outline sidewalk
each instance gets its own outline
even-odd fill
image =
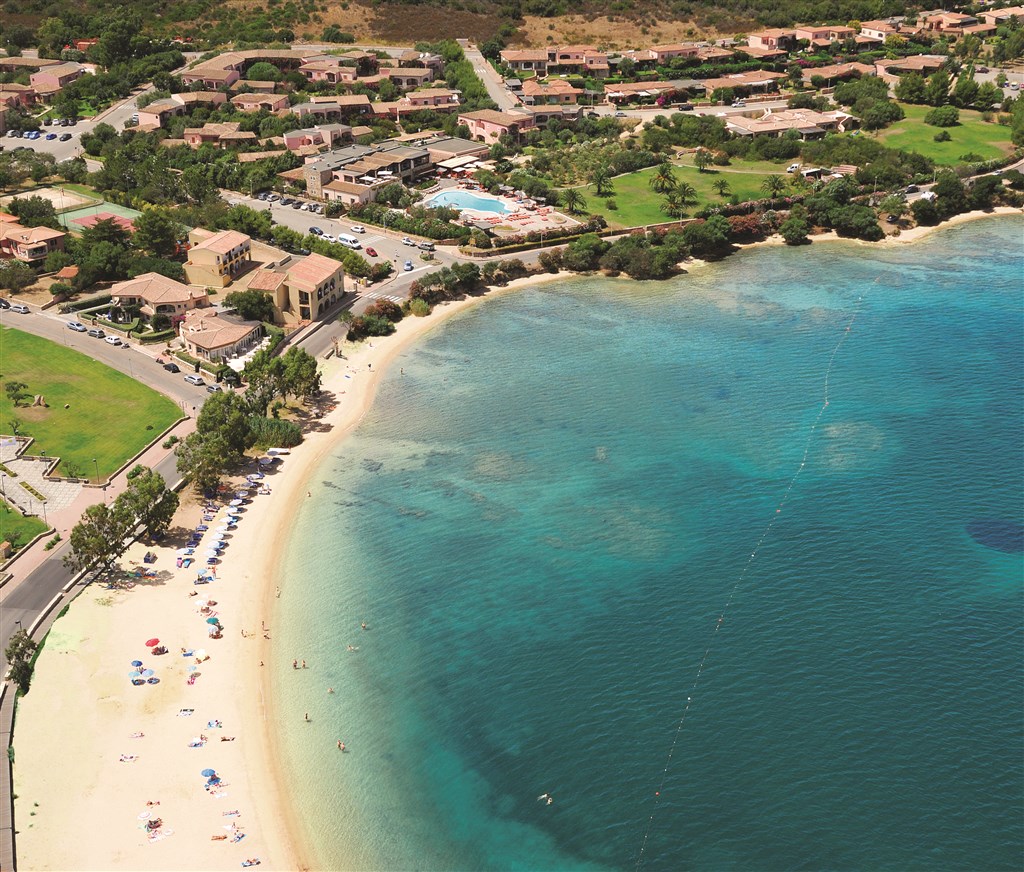
[[[73,527],[77,524],[86,508],[101,501],[109,503],[127,488],[127,472],[137,464],[152,468],[165,461],[174,453],[174,449],[162,448],[163,442],[172,435],[176,435],[180,441],[195,430],[195,420],[190,418],[183,421],[147,449],[130,465],[101,487],[84,487],[74,501],[65,508],[49,513],[48,520],[55,531],[60,533],[62,541],[67,540]],[[52,534],[38,541],[24,552],[5,569],[12,575],[7,587],[16,587],[51,556],[51,552],[45,550],[46,541],[52,538]],[[178,479],[175,475],[166,482],[171,485]]]

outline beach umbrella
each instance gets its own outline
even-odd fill
[[[208,557],[206,561],[207,565],[215,565],[217,562],[217,558],[215,557]]]
[[[128,677],[133,681],[142,677],[140,672],[135,671],[130,672]]]
[[[189,666],[187,671],[191,673],[194,672],[198,671],[198,666],[197,666],[193,664]]]
[[[205,649],[198,649],[194,651],[194,657],[198,660],[204,659],[207,655]]]
[[[241,506],[243,504],[243,500],[239,499],[233,499],[229,504],[229,505],[237,507],[237,506]]]
[[[188,547],[184,547],[176,550],[176,554],[180,556],[187,556],[194,550]]]
[[[225,533],[218,530],[218,531],[212,534],[212,539],[216,542],[220,542],[225,538]]]
[[[208,768],[201,771],[201,775],[204,777],[211,777],[216,776],[216,771],[212,769]]]
[[[206,623],[210,624],[215,625],[219,624],[219,619],[215,617],[209,617],[211,618],[207,618]]]
[[[151,648],[159,645],[160,641],[159,638],[154,637],[145,642],[145,646]]]
[[[133,660],[130,665],[134,667],[139,667],[143,665],[141,660]]]
[[[155,674],[153,669],[146,669],[141,671],[141,677],[146,678],[150,678]]]
[[[138,820],[146,820],[150,818],[151,813],[148,811],[142,811],[137,817]]]

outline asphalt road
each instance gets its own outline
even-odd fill
[[[476,47],[470,47],[465,41],[460,41],[463,45],[465,57],[472,64],[477,76],[484,84],[490,97],[498,106],[500,110],[505,111],[518,105],[518,101],[504,86],[502,78],[482,55]]]

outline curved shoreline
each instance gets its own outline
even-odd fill
[[[216,589],[233,629],[213,652],[216,656],[208,677],[192,690],[217,698],[216,693],[227,693],[217,701],[216,717],[237,719],[238,744],[219,747],[218,751],[230,774],[241,774],[230,802],[244,807],[246,814],[253,814],[259,832],[260,848],[252,847],[251,854],[264,853],[264,867],[270,869],[316,869],[315,846],[308,843],[294,805],[290,802],[279,750],[282,737],[275,724],[282,714],[275,706],[272,677],[256,663],[271,663],[271,656],[287,656],[258,635],[251,646],[233,635],[237,626],[254,628],[264,616],[274,616],[275,585],[281,586],[283,596],[287,596],[287,580],[282,578],[286,538],[290,533],[297,506],[304,498],[301,493],[318,469],[361,422],[372,407],[378,385],[389,365],[423,336],[457,314],[483,300],[527,286],[580,277],[573,273],[540,274],[521,279],[482,295],[439,305],[430,316],[423,318],[408,317],[398,324],[394,335],[361,343],[348,359],[333,359],[323,362],[324,388],[337,392],[337,406],[321,421],[331,427],[308,435],[304,444],[294,449],[270,481],[274,492],[271,498],[257,498],[235,538],[234,551],[240,551],[243,559],[236,564],[230,548],[223,575],[224,587]],[[129,791],[137,798],[159,798],[161,794],[143,795],[142,791],[163,790],[165,814],[178,830],[178,837],[156,848],[147,845],[140,849],[152,858],[147,868],[163,868],[171,859],[166,852],[179,850],[177,845],[191,825],[206,826],[199,818],[199,807],[193,812],[189,785],[196,781],[196,773],[160,773],[162,780],[140,783],[142,769],[162,753],[157,729],[165,729],[180,733],[192,724],[176,721],[159,728],[154,725],[152,737],[147,724],[146,746],[140,745],[143,761],[125,772],[116,761],[117,751],[134,750],[124,739],[130,729],[136,729],[129,710],[118,711],[115,725],[123,732],[118,740],[99,731],[90,734],[89,725],[94,722],[110,731],[112,694],[123,693],[123,677],[117,676],[117,685],[107,669],[112,660],[130,659],[120,631],[131,613],[146,623],[146,629],[160,632],[173,639],[174,627],[166,611],[175,603],[181,604],[182,588],[169,585],[165,589],[140,590],[136,596],[120,593],[108,598],[116,601],[113,609],[97,608],[95,594],[72,611],[66,624],[58,622],[56,638],[50,639],[40,661],[39,685],[26,702],[27,712],[19,712],[21,732],[17,736],[18,764],[28,764],[15,770],[20,782],[30,775],[39,776],[55,768],[58,781],[42,779],[28,784],[19,784],[17,791],[25,797],[19,807],[19,823],[22,831],[34,825],[23,816],[30,799],[38,798],[44,802],[39,817],[33,817],[37,842],[51,825],[54,832],[68,835],[69,856],[82,858],[79,865],[44,865],[39,868],[83,868],[88,858],[103,857],[102,868],[139,868],[139,858],[130,853],[132,846],[122,838],[131,833],[126,820],[118,823],[117,809],[135,801],[126,797]],[[32,722],[70,716],[67,706],[75,701],[74,695],[56,700],[47,694],[60,692],[60,686],[79,683],[78,693],[86,695],[88,708],[75,716],[76,734],[81,736],[85,747],[77,748],[74,739],[69,739],[63,754],[54,751],[51,734],[31,731]],[[110,799],[100,816],[106,825],[93,831],[94,844],[74,843],[74,834],[65,828],[70,822],[64,811],[73,816],[76,804],[84,798],[93,798],[95,804],[104,805],[100,800]],[[1008,214],[1021,215],[1021,209],[1005,208],[991,212],[966,213],[935,227],[921,228],[921,232],[887,240],[887,244],[906,244],[926,236],[934,231],[986,217],[1003,217]],[[220,868],[220,861],[198,863],[198,856],[208,856],[209,843],[190,847],[187,855],[178,854],[167,868]],[[191,702],[200,697],[180,688],[182,681],[173,684],[174,696]],[[60,758],[74,756],[78,750],[85,759],[75,761],[65,769],[52,766]],[[737,247],[737,250],[765,244],[783,244],[779,238]],[[197,618],[188,615],[181,622],[190,628]],[[139,546],[124,558],[139,557],[143,549]],[[110,768],[117,768],[118,782],[112,784]],[[833,241],[830,235],[815,237],[813,241]],[[83,634],[81,639],[68,639],[69,632]],[[54,842],[49,849],[51,854],[62,847]],[[83,666],[94,666],[94,672],[81,671]],[[203,751],[187,751],[188,756],[201,755]],[[87,618],[105,618],[89,625]],[[81,787],[82,795],[74,794],[73,786]],[[179,736],[174,735],[174,749],[178,748]],[[198,803],[207,803],[200,790]],[[165,686],[167,693],[173,690],[169,681]],[[43,704],[37,712],[33,700]],[[96,720],[101,715],[107,718],[106,723]],[[107,767],[113,753],[115,762]],[[87,830],[83,822],[77,829]],[[842,240],[874,245],[856,240]],[[134,623],[130,632],[137,633]],[[74,656],[58,658],[58,654]],[[165,565],[162,556],[158,565]],[[173,805],[178,801],[180,812]],[[695,262],[686,268],[702,263]]]

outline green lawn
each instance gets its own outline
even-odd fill
[[[21,435],[34,437],[31,453],[59,456],[83,476],[94,477],[97,465],[101,477],[111,473],[144,447],[180,416],[180,411],[172,401],[130,378],[72,349],[11,328],[0,328],[0,378],[1,382],[18,381],[27,384],[26,393],[44,396],[49,408],[21,406],[15,410],[5,391],[0,397],[0,432],[10,434],[12,418],[21,422]],[[69,473],[63,463],[61,472]]]
[[[672,220],[660,210],[664,199],[649,188],[649,180],[657,169],[652,167],[633,173],[616,177],[612,181],[613,194],[610,198],[597,197],[589,185],[579,188],[586,199],[586,212],[601,214],[612,227],[629,227],[660,223]],[[685,181],[696,189],[699,202],[690,209],[691,215],[707,204],[726,204],[730,198],[717,195],[713,185],[718,179],[729,181],[731,194],[736,194],[743,200],[760,198],[764,196],[761,190],[762,181],[770,174],[785,175],[785,167],[762,162],[750,163],[737,162],[733,167],[709,167],[702,173],[692,166],[674,166],[677,181]],[[618,210],[609,210],[608,200],[615,201]]]
[[[24,517],[0,498],[0,541],[8,541],[17,549],[24,546],[36,536],[47,529],[47,525],[40,519],[33,517]]]
[[[986,122],[981,119],[981,113],[971,110],[960,110],[960,125],[947,129],[952,139],[948,142],[934,142],[934,135],[943,129],[925,124],[923,119],[932,107],[901,104],[907,117],[878,134],[878,139],[887,146],[921,154],[942,165],[952,165],[960,162],[960,156],[972,152],[987,160],[1001,157],[1009,153],[1012,148],[1009,128],[994,122]]]

